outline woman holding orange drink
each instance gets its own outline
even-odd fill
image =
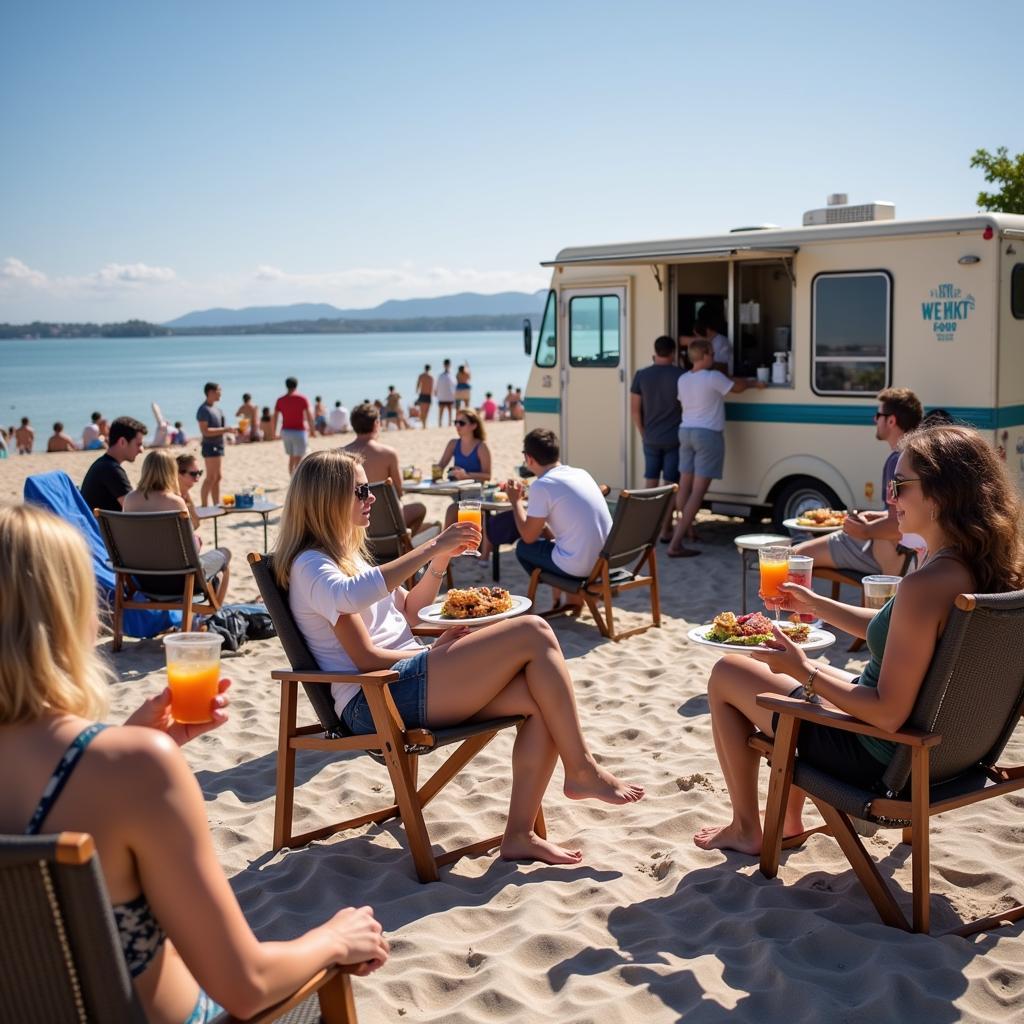
[[[500,854],[505,858],[578,864],[581,854],[538,837],[532,828],[557,759],[561,758],[565,771],[564,794],[573,799],[592,798],[619,805],[642,798],[643,788],[623,782],[597,764],[582,735],[571,680],[555,636],[546,622],[528,614],[472,630],[462,625],[444,632],[429,650],[410,632],[421,611],[434,601],[450,557],[479,541],[479,526],[458,521],[433,540],[384,565],[371,567],[364,551],[373,498],[361,463],[341,451],[320,451],[306,457],[295,471],[285,503],[273,565],[278,584],[288,588],[290,606],[298,627],[321,668],[346,674],[388,669],[400,675],[389,689],[406,727],[447,727],[473,719],[523,715],[526,720],[518,730],[512,754],[512,795]],[[339,717],[354,735],[375,731],[366,698],[357,684],[333,684],[332,694]],[[399,584],[425,563],[428,572],[408,591]]]
[[[781,580],[781,569],[762,580],[762,595],[767,605],[815,617],[866,640],[871,657],[859,677],[814,660],[776,628],[773,652],[745,657],[730,655],[718,660],[709,678],[708,691],[715,745],[733,809],[730,823],[704,827],[693,836],[698,847],[731,849],[750,854],[759,854],[762,837],[757,795],[759,757],[746,743],[756,728],[774,736],[774,717],[755,703],[759,693],[818,697],[885,732],[899,729],[909,717],[957,594],[997,593],[1024,588],[1024,543],[1021,536],[1021,502],[1001,460],[976,430],[955,426],[937,426],[915,430],[902,439],[890,493],[901,531],[925,537],[930,556],[920,568],[899,582],[896,592],[880,610],[851,606],[819,596],[809,587]],[[799,732],[798,753],[809,763],[868,790],[878,787],[896,747],[887,741],[804,722]],[[801,835],[804,794],[794,788],[786,812],[784,836]]]
[[[334,964],[360,964],[359,973],[369,973],[387,960],[389,948],[369,908],[340,910],[323,924],[288,942],[260,942],[250,929],[218,861],[208,827],[203,795],[177,746],[224,723],[228,680],[219,680],[219,695],[207,704],[206,723],[185,725],[170,718],[168,690],[147,701],[121,726],[102,726],[112,674],[96,650],[97,608],[91,558],[79,532],[41,508],[24,505],[0,509],[0,562],[9,568],[0,578],[0,766],[5,782],[0,793],[0,830],[9,834],[90,833],[95,842],[128,970],[148,1021],[205,1023],[224,1008],[246,1019],[290,994],[320,969]]]

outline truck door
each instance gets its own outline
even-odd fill
[[[561,422],[562,460],[591,473],[597,481],[617,489],[626,486],[628,478],[626,462],[627,390],[626,288],[563,290],[561,295],[562,336],[569,340],[563,348]]]

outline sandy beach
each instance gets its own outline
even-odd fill
[[[739,609],[739,562],[732,538],[751,529],[739,520],[709,518],[700,523],[702,558],[670,560],[659,554],[664,625],[618,644],[602,640],[590,617],[554,623],[575,683],[585,733],[603,765],[647,787],[647,799],[622,809],[565,800],[558,768],[544,806],[551,838],[584,850],[584,864],[572,868],[509,864],[490,856],[459,861],[430,886],[417,883],[396,822],[362,828],[294,851],[271,851],[278,690],[268,673],[286,664],[277,640],[254,642],[224,659],[224,673],[234,680],[230,723],[184,749],[203,790],[218,855],[250,921],[262,938],[289,938],[343,905],[370,903],[392,941],[392,959],[380,972],[354,984],[361,1021],[459,1022],[693,1022],[990,1021],[1019,1020],[1024,1002],[1024,923],[969,940],[908,935],[883,926],[835,843],[823,835],[784,855],[778,880],[766,881],[752,857],[697,850],[690,836],[703,823],[726,821],[725,792],[713,746],[705,689],[716,654],[686,642],[686,631],[724,609]],[[938,932],[1024,894],[1024,798],[1014,796],[932,821],[932,927]],[[434,841],[449,847],[502,829],[508,794],[511,736],[500,736],[426,811]],[[389,788],[385,770],[368,758],[312,755],[300,758],[295,828],[302,830],[357,813]],[[165,683],[160,641],[129,641],[112,660],[118,674],[110,720],[117,722]],[[280,442],[232,447],[225,458],[224,491],[260,483],[270,499],[283,500],[288,468]],[[257,595],[244,555],[264,545],[259,517],[236,515],[220,521],[219,541],[234,552],[228,602],[252,601]],[[0,504],[20,502],[25,476],[61,468],[79,484],[96,453],[77,452],[0,460]],[[386,433],[403,462],[429,467],[453,432],[435,428]],[[886,877],[894,877],[909,909],[910,856],[894,830],[867,840]],[[497,477],[508,475],[519,460],[522,423],[488,424]],[[461,559],[455,564],[456,584],[490,583],[490,562]],[[617,601],[616,611],[626,625],[646,618],[646,591],[633,592]],[[523,595],[528,580],[509,549],[502,557],[502,584]],[[843,638],[827,652],[830,662],[856,672],[865,662]],[[1019,764],[1024,757],[1024,740],[1019,729],[1003,760]],[[430,498],[428,520],[442,517],[448,500]],[[314,449],[334,446],[349,437],[314,439]],[[211,545],[214,528],[206,522],[200,532]],[[137,481],[142,460],[125,468]],[[299,716],[313,718],[302,697]]]

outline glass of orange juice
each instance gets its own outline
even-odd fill
[[[212,721],[212,702],[216,695],[220,676],[220,653],[223,637],[215,633],[189,633],[168,634],[164,639],[167,662],[168,685],[171,691],[171,715],[177,722],[187,724],[201,724]]]
[[[760,585],[759,595],[767,607],[774,607],[776,620],[779,616],[778,603],[785,594],[780,588],[781,584],[787,582],[789,568],[790,548],[781,546],[767,546],[759,549]]]
[[[482,514],[481,501],[477,499],[466,499],[458,502],[458,522],[473,522],[482,532]],[[475,557],[480,557],[480,553],[478,548],[462,551],[460,555]]]

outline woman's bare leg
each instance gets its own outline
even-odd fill
[[[531,696],[554,743],[565,770],[564,794],[573,799],[595,798],[618,805],[643,798],[644,788],[623,782],[597,765],[582,735],[572,683],[555,636],[546,622],[536,616],[526,616],[493,624],[430,653],[427,716],[430,725],[453,725],[476,715],[489,704],[522,672]]]
[[[527,686],[524,674],[520,672],[499,694],[474,717],[481,720],[525,713],[526,720],[517,733],[512,756],[512,788],[507,822],[501,845],[501,857],[510,860],[539,860],[549,863],[578,863],[582,858],[581,851],[567,849],[540,837],[534,831],[535,821],[557,759],[557,750]]]
[[[711,482],[710,478],[682,474],[681,479],[681,485],[678,494],[677,507],[680,511],[680,516],[675,525],[669,551],[674,552],[682,549],[682,540],[686,537],[699,510]],[[682,482],[685,478],[688,482],[685,497]]]
[[[761,849],[762,832],[757,789],[760,756],[748,746],[748,740],[756,728],[772,736],[771,713],[757,706],[755,697],[761,693],[789,694],[796,685],[791,678],[776,676],[765,666],[738,655],[729,655],[717,662],[707,683],[715,746],[732,805],[732,820],[727,826],[705,826],[694,835],[694,844],[705,849],[723,848],[756,855]],[[784,835],[793,835],[803,831],[800,813],[804,798],[802,792],[794,791],[787,807]]]

